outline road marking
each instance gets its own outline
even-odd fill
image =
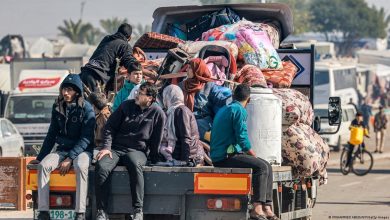
[[[376,180],[380,180],[388,178],[390,176],[380,176],[375,178]]]
[[[358,181],[360,182],[354,182],[342,185],[339,187],[346,187],[359,184],[362,182]]]

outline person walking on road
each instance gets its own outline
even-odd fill
[[[39,213],[38,220],[46,220],[50,219],[49,210],[49,191],[50,173],[54,170],[58,168],[61,175],[66,175],[73,164],[76,175],[76,205],[75,209],[76,213],[76,220],[85,220],[85,215],[87,198],[88,176],[88,169],[91,162],[94,142],[95,114],[92,105],[82,97],[83,89],[81,80],[77,74],[69,74],[64,80],[60,87],[60,94],[53,107],[50,126],[40,152],[35,160],[29,164],[38,164],[38,209]],[[56,150],[51,153],[52,149],[57,144]]]
[[[125,100],[112,114],[108,120],[104,131],[103,144],[103,148],[97,155],[97,162],[95,168],[95,186],[97,211],[96,220],[104,220],[108,219],[107,213],[109,194],[109,176],[120,161],[126,167],[129,174],[132,200],[133,213],[134,215],[133,220],[143,220],[143,214],[144,184],[143,167],[147,161],[148,156],[154,165],[159,158],[158,151],[163,135],[163,129],[165,122],[165,114],[161,108],[155,103],[158,91],[155,85],[147,82],[141,85],[135,100]]]
[[[88,63],[83,67],[81,69],[80,77],[84,84],[93,92],[100,92],[99,87],[105,86],[106,91],[111,91],[113,87],[109,82],[114,82],[115,74],[117,66],[116,58],[120,59],[120,65],[131,71],[132,64],[137,61],[132,55],[132,48],[128,42],[130,41],[132,32],[132,26],[126,23],[124,23],[119,26],[118,30],[115,34],[104,37],[92,55]]]
[[[382,106],[379,107],[379,112],[375,115],[374,124],[374,130],[376,134],[376,150],[373,152],[378,153],[383,153],[384,145],[384,139],[387,122],[387,118],[385,114],[384,115],[384,110]]]
[[[273,195],[273,179],[272,166],[266,161],[257,157],[252,149],[249,140],[246,121],[247,117],[247,112],[245,108],[250,100],[250,87],[246,84],[241,84],[236,87],[233,96],[233,102],[230,104],[221,108],[215,116],[211,132],[211,156],[214,167],[245,168],[252,168],[253,172],[253,177],[252,181],[253,191],[252,200],[253,208],[250,213],[251,219],[264,220],[276,220],[280,219],[271,210]]]

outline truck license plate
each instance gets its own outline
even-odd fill
[[[53,209],[49,211],[50,215],[50,219],[55,220],[73,220],[75,218],[75,214],[76,214],[74,210],[53,210]],[[34,219],[38,219],[38,217],[39,211],[35,210],[34,211]]]

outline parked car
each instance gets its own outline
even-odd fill
[[[0,157],[16,157],[23,156],[24,152],[24,142],[23,138],[20,134],[16,128],[8,119],[4,118],[0,118]]]
[[[328,144],[334,151],[340,151],[341,147],[347,144],[349,140],[350,134],[349,127],[355,118],[356,112],[355,106],[349,104],[342,106],[342,119],[339,131],[335,134],[330,135],[326,134],[321,134],[321,136]],[[319,104],[314,106],[314,112],[316,116],[320,116],[327,117],[328,113],[328,105],[324,104]],[[327,120],[321,120],[321,131],[328,132],[336,131],[334,127],[330,127]]]

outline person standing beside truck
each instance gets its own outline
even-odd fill
[[[158,149],[162,139],[165,120],[165,114],[161,108],[155,103],[158,92],[158,90],[154,84],[147,82],[141,85],[136,96],[136,100],[127,100],[121,104],[117,110],[110,116],[105,127],[103,142],[103,149],[97,154],[97,162],[95,168],[95,186],[97,211],[96,220],[104,220],[108,218],[107,214],[109,191],[109,176],[120,160],[126,166],[130,179],[130,186],[132,198],[132,204],[134,212],[134,220],[143,220],[143,214],[144,184],[143,167],[147,161],[147,156],[154,164],[158,159]]]
[[[132,55],[132,48],[128,42],[130,41],[132,32],[132,26],[126,23],[124,23],[119,26],[118,30],[115,34],[104,37],[92,55],[89,61],[85,66],[81,68],[80,76],[84,84],[93,92],[99,92],[99,86],[105,85],[106,91],[110,91],[112,86],[109,82],[114,81],[117,65],[116,58],[120,58],[120,65],[125,67],[128,71],[136,60]]]
[[[257,157],[251,147],[248,135],[246,122],[247,116],[246,106],[250,100],[250,87],[246,84],[241,84],[236,87],[233,96],[233,102],[219,110],[214,119],[211,134],[211,159],[215,167],[250,168],[254,171],[252,180],[253,192],[252,198],[253,208],[250,213],[251,219],[264,220],[270,219],[275,220],[279,219],[273,212],[271,208],[273,195],[272,191],[273,177],[271,165],[266,161]]]
[[[69,74],[64,80],[60,87],[60,94],[53,107],[50,126],[40,152],[36,160],[31,162],[31,164],[38,164],[38,209],[39,213],[38,220],[46,220],[50,219],[49,210],[49,189],[50,173],[58,167],[61,175],[65,175],[73,164],[76,174],[76,219],[81,220],[85,219],[87,191],[88,169],[91,161],[94,141],[95,114],[91,105],[83,97],[83,88],[81,80],[79,76],[75,74]],[[55,152],[50,153],[55,145],[57,145]]]
[[[374,122],[374,130],[376,134],[376,150],[373,152],[378,153],[383,153],[384,145],[384,137],[386,129],[387,119],[385,114],[384,113],[383,106],[380,106],[379,108],[379,112],[375,115]]]

